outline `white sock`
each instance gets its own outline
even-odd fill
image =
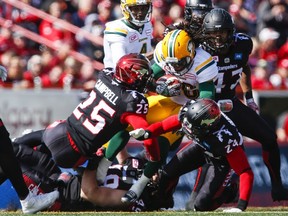
[[[143,191],[147,184],[150,180],[150,178],[146,177],[143,173],[142,175],[135,184],[134,183],[130,189],[130,190],[134,191],[137,195],[138,199],[140,197]]]
[[[98,166],[96,176],[97,179],[100,184],[104,183],[105,177],[106,177],[109,166],[113,163],[104,157],[103,157],[99,163]]]

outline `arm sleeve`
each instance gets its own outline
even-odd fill
[[[151,136],[153,137],[157,137],[164,133],[171,132],[169,131],[177,130],[181,128],[181,123],[179,122],[178,115],[173,115],[169,117],[160,122],[156,122],[156,123],[150,125],[147,129],[147,130],[151,132]]]
[[[157,64],[155,62],[151,67],[153,71],[154,79],[156,80],[165,74],[164,70]]]
[[[213,99],[215,98],[215,86],[213,81],[211,80],[212,81],[202,82],[204,83],[199,83],[199,88],[200,96],[198,97],[202,98],[206,98]]]
[[[113,53],[112,57],[113,61],[114,67],[116,67],[116,64],[120,58],[126,54],[127,54],[125,48],[125,44],[121,42],[113,42],[112,44],[111,42],[110,48],[111,46],[111,50]]]
[[[149,156],[150,156],[149,160],[154,161],[159,161],[160,159],[160,150],[157,139],[154,137],[144,141],[144,146],[148,155]],[[134,129],[143,128],[147,128],[148,126],[148,124],[145,118],[145,115],[137,115],[133,114],[135,115],[126,115],[124,119],[124,121],[125,121],[131,125]]]
[[[238,146],[230,153],[226,156],[229,163],[231,167],[236,173],[240,177],[239,194],[239,200],[238,204],[243,203],[243,201],[248,204],[248,202],[250,198],[253,186],[254,175],[249,164],[245,153],[241,146]],[[247,208],[247,204],[246,206],[240,208]],[[246,209],[241,209],[244,210]]]
[[[246,66],[242,68],[244,69],[243,70],[242,75],[240,81],[240,85],[244,94],[246,99],[254,98],[253,97],[252,92],[251,75],[251,70],[249,65],[247,63]]]

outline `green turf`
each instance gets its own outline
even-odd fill
[[[237,215],[239,216],[239,213],[223,213],[221,208],[219,210],[211,212],[199,212],[175,211],[165,210],[167,211],[147,212],[132,213],[128,212],[40,212],[35,215],[40,216],[65,216],[101,216],[127,216],[164,216],[180,216],[189,215],[194,216],[203,215],[222,216],[220,215],[230,216]],[[274,207],[258,208],[250,207],[244,212],[240,213],[240,215],[259,216],[266,215],[271,215],[275,216],[280,215],[288,215],[288,207]],[[0,211],[0,216],[9,215],[13,216],[22,215],[21,211]]]

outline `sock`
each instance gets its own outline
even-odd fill
[[[113,161],[116,157],[117,154],[125,147],[128,142],[130,138],[129,132],[125,130],[121,130],[123,131],[120,131],[111,138],[105,152],[105,157],[111,161]]]
[[[112,164],[112,161],[109,161],[107,158],[103,157],[99,163],[97,170],[96,176],[97,180],[100,184],[104,183],[105,177],[106,177],[109,166]]]
[[[146,177],[143,173],[142,175],[135,184],[134,183],[130,189],[130,190],[134,191],[137,195],[138,199],[140,197],[143,191],[147,184],[150,180],[150,178]]]

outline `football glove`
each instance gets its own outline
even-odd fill
[[[172,76],[168,77],[164,76],[166,77],[160,78],[158,79],[156,83],[157,84],[156,89],[157,94],[163,95],[163,96],[167,97],[171,97],[180,95],[181,91],[181,84],[177,78],[177,77]],[[168,79],[165,79],[166,78]]]
[[[247,106],[253,110],[258,113],[259,111],[259,107],[258,106],[255,102],[253,98],[249,98],[251,99],[246,99],[246,102]]]
[[[6,82],[8,72],[7,72],[6,68],[0,65],[0,77],[4,83],[5,80]]]
[[[138,140],[144,140],[150,138],[151,134],[151,132],[147,130],[142,129],[144,128],[138,128],[140,129],[136,129],[129,132],[129,135],[134,138]]]

